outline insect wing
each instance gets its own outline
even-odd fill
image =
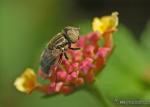
[[[49,74],[50,72],[51,67],[57,65],[60,58],[61,52],[62,54],[61,50],[57,49],[49,50],[51,49],[46,49],[43,53],[41,57],[41,68],[43,72],[44,70],[44,73]]]

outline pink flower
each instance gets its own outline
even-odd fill
[[[49,78],[39,69],[38,75],[44,78],[45,79],[47,79],[51,82],[48,84],[42,84],[38,82],[37,83],[37,78],[35,74],[32,69],[29,69],[22,74],[19,78],[17,78],[14,84],[16,88],[20,91],[28,93],[30,93],[34,90],[36,90],[49,94],[60,93],[67,94],[72,92],[78,88],[79,87],[85,84],[92,84],[96,78],[96,74],[98,74],[103,68],[106,63],[107,59],[107,57],[111,54],[113,46],[112,39],[112,33],[118,28],[116,28],[118,24],[118,14],[119,13],[115,12],[110,16],[105,16],[101,18],[95,18],[92,24],[93,26],[93,31],[95,32],[92,32],[86,35],[81,36],[77,43],[73,44],[72,48],[73,47],[80,47],[80,50],[67,50],[66,54],[70,57],[69,58],[68,60],[63,57],[62,59],[62,63],[58,66],[56,66],[49,69],[53,72]],[[103,45],[99,45],[99,42],[103,39],[104,42]]]
[[[90,83],[94,82],[95,76],[98,72],[98,71],[102,70],[103,67],[108,56],[112,49],[112,47],[99,46],[98,43],[101,40],[102,36],[101,34],[97,32],[93,32],[86,35],[82,36],[76,44],[74,44],[75,47],[79,47],[82,49],[78,50],[69,50],[65,53],[67,53],[69,57],[69,60],[68,60],[64,58],[63,57],[61,66],[57,66],[56,69],[54,69],[52,74],[50,78],[48,78],[50,81],[50,85],[47,93],[51,94],[54,93],[64,93],[64,94],[72,92],[72,91],[78,87],[87,83],[92,84]],[[39,73],[42,77],[41,73]],[[106,40],[105,42],[107,42]],[[111,46],[110,44],[109,46]]]

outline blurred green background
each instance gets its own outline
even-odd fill
[[[27,67],[31,67],[37,69],[39,61],[39,57],[42,50],[51,37],[57,33],[64,27],[68,25],[75,25],[81,28],[81,34],[85,34],[91,31],[91,21],[94,16],[102,16],[107,14],[111,14],[112,11],[118,11],[120,15],[119,14],[120,23],[119,30],[114,35],[114,43],[116,47],[114,52],[108,61],[107,65],[103,71],[97,78],[96,84],[106,98],[107,98],[113,103],[114,98],[124,98],[131,99],[129,98],[142,99],[150,99],[150,23],[147,22],[150,18],[150,13],[148,12],[150,9],[150,4],[148,0],[79,0],[12,0],[1,0],[0,7],[0,67],[0,107],[45,107],[104,107],[88,93],[83,90],[74,93],[68,96],[59,95],[48,98],[42,98],[43,94],[37,93],[36,92],[29,96],[23,93],[18,92],[13,85],[13,83],[16,77],[21,74],[23,70]],[[124,105],[117,105],[116,103],[115,107],[121,107]],[[149,107],[149,105],[138,105],[144,107]],[[125,105],[133,107],[137,105]]]

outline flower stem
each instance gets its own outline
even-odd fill
[[[113,107],[113,105],[107,100],[109,99],[106,99],[100,91],[95,84],[91,84],[93,85],[87,85],[86,90],[86,92],[87,90],[89,94],[90,93],[93,97],[94,98],[102,105],[104,106],[102,107]]]

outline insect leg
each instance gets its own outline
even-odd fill
[[[74,50],[80,50],[80,48],[75,48],[69,47],[69,49]]]
[[[68,48],[72,50],[80,50],[80,48],[73,48],[71,47],[71,43],[70,43]]]
[[[64,55],[67,60],[69,59],[66,53],[64,51]]]
[[[60,65],[62,62],[62,58],[63,54],[60,54],[60,56],[58,62]]]

